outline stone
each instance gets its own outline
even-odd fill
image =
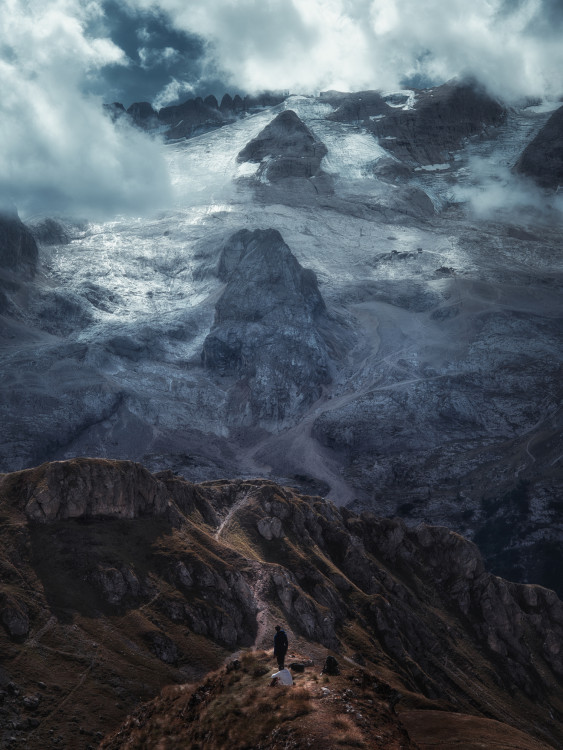
[[[24,605],[20,604],[13,598],[0,595],[0,617],[2,624],[12,639],[17,642],[25,640],[28,635],[30,627],[29,617]]]
[[[178,648],[170,638],[160,631],[148,633],[147,638],[150,644],[150,647],[154,654],[162,661],[168,664],[176,664],[179,658]]]

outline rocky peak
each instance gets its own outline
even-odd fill
[[[327,151],[326,146],[318,140],[293,110],[285,110],[279,114],[252,140],[246,145],[238,155],[238,161],[260,163],[258,175],[270,181],[274,181],[290,177],[309,178],[319,175],[321,162]]]
[[[132,104],[127,110],[127,115],[128,113],[135,123],[146,125],[157,120],[158,114],[149,102],[137,102]]]
[[[219,275],[228,285],[216,306],[216,324],[230,318],[253,321],[266,319],[271,312],[282,306],[286,308],[288,316],[294,311],[300,316],[304,310],[314,316],[324,313],[327,309],[318,288],[315,273],[301,266],[277,230],[272,229],[242,230],[231,236],[222,249],[219,264]],[[259,290],[260,297],[257,301],[254,296]]]
[[[393,111],[379,92],[375,91],[364,91],[351,93],[327,92],[321,95],[322,100],[332,105],[336,108],[334,112],[327,117],[327,119],[339,122],[362,122],[371,118],[389,114]]]
[[[326,309],[313,272],[302,268],[276,229],[250,231],[244,230],[231,236],[223,248],[218,265],[219,275],[228,282],[217,304],[214,326],[204,342],[202,359],[205,366],[222,374],[234,374],[238,384],[231,394],[240,401],[233,404],[236,413],[245,414],[249,407],[252,415],[260,420],[283,420],[319,396],[322,384],[329,380],[329,359],[327,347],[319,328],[326,314]]]

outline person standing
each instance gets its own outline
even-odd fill
[[[274,655],[277,660],[279,670],[284,670],[285,658],[288,648],[288,640],[285,632],[278,624],[275,628],[276,632],[274,636]]]

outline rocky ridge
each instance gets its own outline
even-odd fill
[[[31,748],[42,747],[54,726],[65,744],[86,748],[103,721],[105,731],[166,683],[191,681],[218,666],[226,654],[242,647],[268,647],[274,622],[286,622],[293,647],[303,654],[335,653],[340,660],[350,658],[398,694],[397,715],[415,709],[447,711],[454,717],[485,717],[506,723],[554,748],[562,742],[563,690],[563,605],[553,592],[536,586],[509,583],[486,572],[476,546],[444,528],[425,526],[409,529],[398,519],[382,519],[368,513],[357,515],[314,497],[303,496],[265,480],[222,481],[193,485],[168,472],[153,475],[131,462],[77,459],[1,476],[0,484],[1,540],[2,545],[0,599],[3,717],[2,741]]]
[[[148,102],[134,102],[126,110],[121,103],[117,102],[105,106],[108,113],[113,118],[126,116],[139,128],[150,131],[163,131],[166,139],[173,140],[189,138],[221,127],[262,108],[274,106],[284,101],[286,95],[265,92],[257,95],[241,97],[238,93],[233,98],[228,94],[223,95],[220,104],[214,95],[191,98],[179,104],[163,107],[157,110]]]

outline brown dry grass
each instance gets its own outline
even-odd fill
[[[132,717],[123,732],[103,742],[100,749],[107,750],[158,748],[162,750],[240,750],[279,750],[284,747],[301,748],[322,747],[328,750],[341,750],[345,748],[385,748],[389,750],[415,750],[397,719],[391,714],[386,703],[376,700],[373,690],[357,688],[359,670],[343,670],[343,674],[330,680],[330,694],[323,693],[317,679],[317,667],[295,676],[295,683],[293,687],[270,686],[268,663],[270,656],[264,652],[248,652],[241,655],[239,668],[217,672],[197,689],[171,688],[164,691],[161,697]],[[350,693],[351,683],[356,692]]]

